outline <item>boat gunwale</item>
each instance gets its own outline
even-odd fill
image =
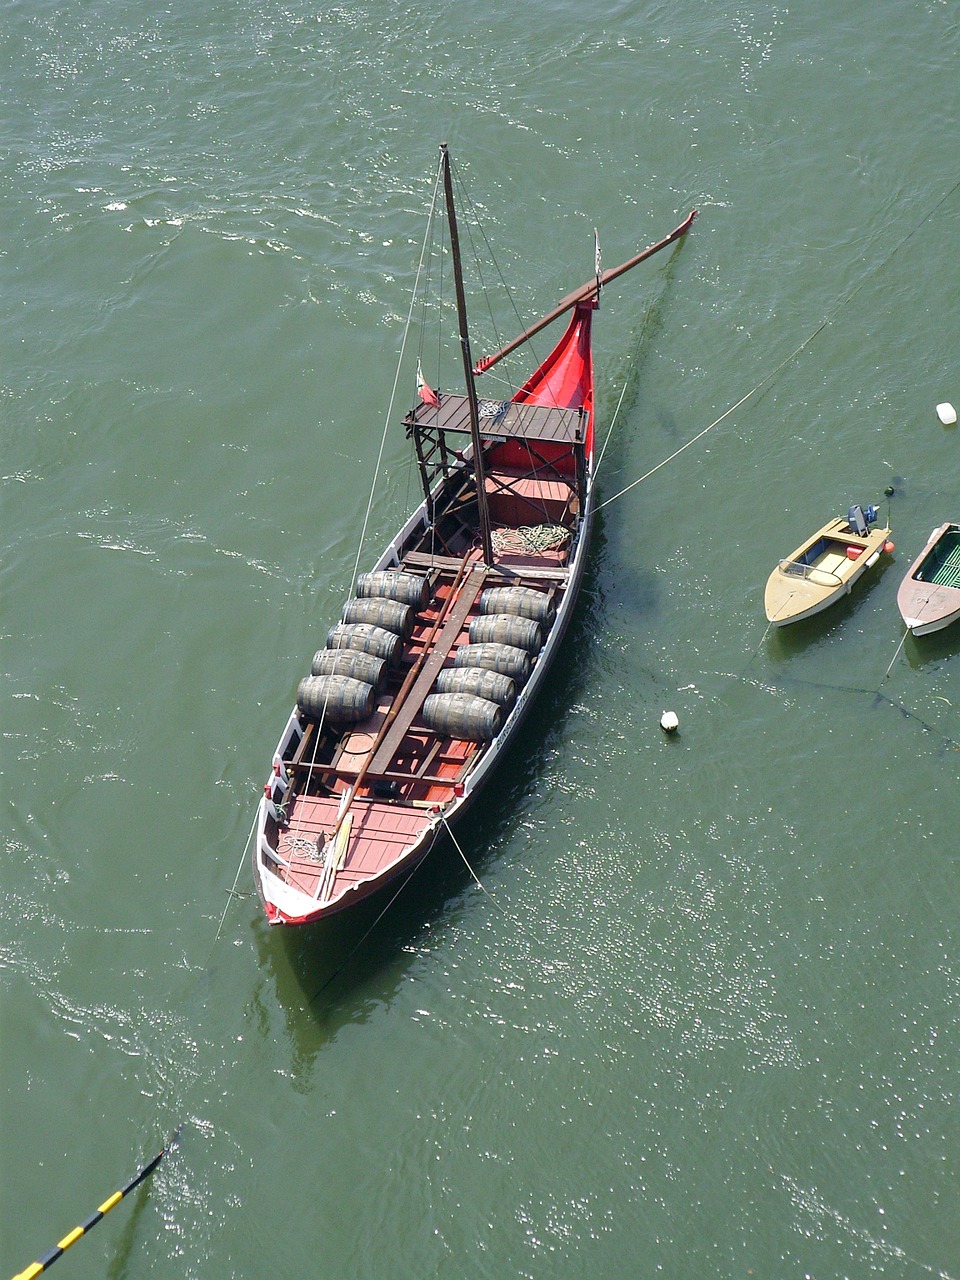
[[[932,556],[936,555],[941,541],[946,537],[955,536],[960,548],[960,523],[948,521],[933,529],[922,549],[911,565],[900,584],[897,594],[897,605],[903,621],[912,635],[921,636],[935,633],[951,625],[960,618],[960,587],[951,583],[936,583],[935,578],[923,579],[918,576]],[[926,619],[919,614],[932,605],[934,610]],[[952,548],[946,560],[958,549]]]

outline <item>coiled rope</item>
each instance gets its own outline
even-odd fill
[[[525,554],[561,548],[570,540],[570,531],[561,525],[551,524],[542,525],[498,528],[492,531],[491,538],[494,551],[498,554],[514,553]]]

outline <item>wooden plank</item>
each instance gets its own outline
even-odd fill
[[[424,552],[409,552],[402,556],[402,566],[413,568],[430,568],[458,570],[463,558]]]
[[[558,408],[536,404],[510,401],[502,419],[483,417],[480,421],[480,434],[486,438],[510,438],[551,441],[559,443],[578,444],[583,440],[587,419],[578,409]],[[422,404],[417,406],[412,416],[418,427],[450,433],[469,434],[471,430],[467,396],[445,392],[441,397],[439,408]]]
[[[316,732],[316,723],[309,720],[292,759],[287,763],[288,773],[292,773],[298,769],[311,767],[303,764],[304,757]]]
[[[505,564],[497,564],[487,567],[488,578],[499,578],[508,582],[544,580],[562,583],[569,577],[569,568],[544,561],[543,565],[516,566]],[[407,552],[402,559],[403,566],[413,569],[431,567],[440,569],[457,568],[461,562],[456,558],[418,552]]]
[[[471,609],[484,586],[487,571],[479,569],[471,572],[464,584],[438,639],[371,763],[368,771],[374,778],[386,770],[419,712],[439,672],[452,649]]]
[[[464,762],[456,775],[447,776],[436,774],[421,774],[413,770],[388,770],[377,774],[375,781],[393,781],[403,784],[424,784],[453,787],[462,776],[467,765],[473,762],[472,753]],[[355,803],[362,802],[377,804],[405,805],[410,803],[398,797],[394,798],[378,796],[357,796]],[[356,770],[349,771],[345,769],[329,767],[327,771],[329,775],[338,777],[346,781],[356,776]]]
[[[430,747],[424,759],[417,765],[416,774],[417,778],[421,779],[427,776],[432,776],[427,773],[441,749],[442,739],[437,738]]]

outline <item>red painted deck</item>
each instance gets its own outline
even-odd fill
[[[376,801],[356,800],[351,809],[353,821],[343,867],[337,874],[330,897],[334,897],[352,884],[375,877],[399,858],[403,851],[415,842],[429,825],[430,810]],[[292,886],[311,896],[316,895],[323,870],[323,856],[316,846],[335,826],[339,803],[336,797],[298,796],[293,803],[289,826],[280,833],[277,853],[291,865],[284,878]]]

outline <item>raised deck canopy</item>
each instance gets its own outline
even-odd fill
[[[512,401],[501,402],[480,401],[480,429],[484,439],[506,439],[513,438],[548,441],[570,445],[583,444],[587,424],[584,410],[566,409]],[[422,403],[404,420],[408,431],[458,433],[469,436],[471,432],[469,397],[461,394],[443,394],[438,406]]]

